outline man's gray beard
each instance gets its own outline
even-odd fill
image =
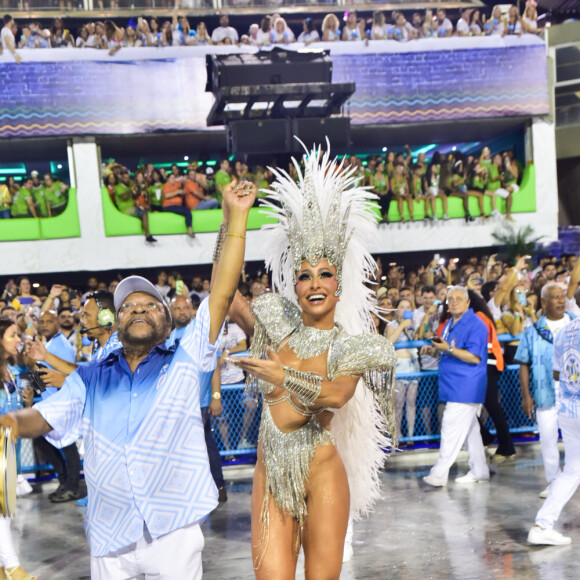
[[[118,333],[119,339],[123,345],[125,351],[149,352],[156,346],[164,341],[166,337],[166,334],[163,328],[156,328],[152,327],[153,332],[149,335],[137,338],[130,335],[125,329],[119,328]]]

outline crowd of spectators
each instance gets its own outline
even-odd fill
[[[383,223],[389,223],[388,213],[391,203],[396,204],[402,221],[415,220],[416,204],[424,204],[424,220],[437,221],[438,215],[447,220],[448,197],[457,197],[463,200],[465,219],[468,223],[475,220],[468,208],[469,197],[477,198],[481,219],[500,215],[496,207],[496,197],[506,200],[506,220],[512,220],[510,213],[513,195],[518,192],[524,168],[511,149],[492,154],[490,148],[485,145],[479,155],[465,155],[456,151],[443,155],[436,150],[429,159],[423,152],[414,157],[407,145],[402,151],[388,151],[379,155],[369,155],[364,158],[352,154],[345,165],[354,167],[359,176],[359,183],[372,189],[378,196]],[[133,171],[114,161],[109,162],[103,169],[103,179],[112,201],[121,212],[141,219],[148,241],[155,241],[148,230],[148,215],[150,211],[172,212],[183,216],[190,236],[194,236],[192,229],[192,211],[219,208],[224,188],[234,179],[252,181],[259,190],[257,205],[271,184],[273,172],[259,164],[251,168],[241,160],[231,161],[224,157],[216,167],[189,161],[185,169],[174,163],[169,170],[149,162]],[[492,209],[490,215],[485,214],[483,199],[490,196]],[[288,164],[289,175],[297,176],[294,164]],[[436,209],[440,199],[441,210]]]
[[[381,318],[375,318],[376,329],[401,347],[406,341],[425,340],[437,335],[448,316],[446,298],[449,288],[463,285],[469,292],[472,309],[485,313],[492,322],[498,335],[509,334],[517,337],[541,317],[546,288],[557,288],[566,298],[566,310],[580,315],[576,300],[580,271],[580,262],[575,254],[564,254],[559,258],[544,254],[534,263],[525,255],[513,266],[496,255],[484,256],[475,254],[463,261],[456,258],[445,259],[436,254],[428,264],[418,267],[378,260],[376,294],[381,311]],[[91,275],[85,288],[77,288],[56,284],[49,287],[43,284],[33,288],[29,277],[8,280],[0,297],[0,317],[13,317],[26,341],[51,340],[58,333],[49,324],[58,324],[58,331],[71,349],[71,361],[79,363],[90,360],[95,350],[86,333],[81,333],[83,305],[95,291],[114,292],[121,277],[106,281]],[[184,299],[195,313],[201,301],[209,295],[210,279],[197,274],[186,282],[178,271],[160,271],[155,281],[156,287],[171,309]],[[406,417],[406,436],[413,436],[415,421],[418,380],[405,378],[398,380],[396,404],[399,435],[403,435],[403,410]],[[225,449],[250,446],[249,433],[255,418],[256,406],[251,398],[242,400],[244,416],[242,428],[235,431],[239,441],[231,441],[227,417],[220,419],[216,426]],[[397,374],[401,374],[438,369],[438,359],[414,347],[397,349]],[[238,290],[249,302],[271,289],[267,272],[251,273],[243,271]],[[228,332],[222,338],[222,352],[244,351],[249,343],[248,338],[232,321],[228,321]],[[221,383],[238,383],[243,379],[227,364],[227,354],[220,359]],[[420,415],[427,435],[437,431],[431,408],[420,408]],[[65,379],[56,370],[43,375],[50,387],[58,388]],[[506,364],[513,362],[518,340],[507,343],[504,354]]]
[[[154,16],[133,18],[123,27],[111,20],[86,22],[73,32],[66,28],[62,18],[55,18],[50,27],[43,27],[39,21],[21,23],[20,28],[10,15],[4,16],[4,26],[1,33],[2,48],[10,52],[20,61],[15,49],[58,48],[87,48],[108,50],[111,55],[124,47],[201,46],[212,45],[241,45],[262,46],[286,44],[297,42],[307,45],[318,42],[388,40],[403,42],[423,38],[441,38],[453,36],[502,36],[540,33],[535,0],[527,0],[522,15],[513,4],[505,15],[498,4],[489,15],[479,8],[463,8],[454,25],[443,8],[412,13],[409,20],[402,11],[393,11],[389,17],[382,11],[375,11],[370,18],[361,17],[353,10],[345,13],[342,23],[336,13],[329,13],[319,23],[310,17],[304,19],[300,30],[293,30],[280,14],[264,15],[260,22],[251,24],[248,30],[241,31],[231,26],[227,14],[220,15],[219,26],[210,32],[204,20],[192,25],[187,16],[175,10],[171,20],[162,21]]]
[[[465,219],[468,223],[475,220],[468,208],[469,196],[478,199],[480,219],[500,215],[495,203],[498,197],[505,200],[506,211],[505,218],[511,220],[512,197],[517,194],[523,174],[523,166],[511,149],[492,153],[488,146],[483,147],[479,155],[465,155],[457,150],[441,155],[437,150],[428,158],[422,152],[414,156],[407,145],[402,151],[391,150],[364,156],[350,155],[345,165],[354,167],[360,178],[359,183],[369,188],[377,194],[383,222],[388,224],[390,203],[396,204],[402,222],[415,221],[418,213],[424,214],[424,220],[448,219],[447,208],[449,196],[462,199]],[[122,213],[141,219],[147,241],[156,242],[149,230],[149,212],[169,212],[183,216],[189,236],[194,237],[192,226],[192,211],[219,208],[224,188],[234,179],[252,181],[259,190],[257,205],[274,178],[270,169],[260,164],[250,167],[244,161],[224,158],[213,164],[194,161],[172,165],[169,169],[149,162],[132,170],[113,160],[103,166],[103,183],[109,193],[112,202]],[[29,175],[19,180],[10,175],[0,185],[0,219],[31,217],[39,218],[59,215],[66,208],[69,186],[48,173],[42,176],[34,169]],[[491,199],[491,214],[486,216],[483,199],[487,196]],[[297,176],[293,163],[287,167],[291,175]],[[416,212],[417,204],[421,204],[421,212]]]
[[[0,184],[0,219],[31,217],[37,218],[54,217],[63,212],[67,205],[69,186],[56,178],[50,173],[44,173],[42,180],[38,171],[34,170],[26,177],[17,182],[14,176],[7,177],[5,181]]]

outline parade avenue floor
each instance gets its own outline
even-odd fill
[[[466,462],[453,469],[447,489],[429,488],[421,480],[435,459],[435,452],[408,451],[397,454],[382,475],[384,497],[371,517],[355,524],[353,560],[343,566],[342,579],[382,580],[505,579],[575,580],[580,577],[580,562],[577,556],[580,543],[580,495],[576,494],[564,510],[557,528],[573,538],[572,546],[540,548],[527,545],[526,536],[541,502],[537,495],[545,486],[538,443],[517,446],[517,460],[497,467],[492,463],[492,482],[472,485],[456,485],[452,478],[467,471]],[[72,580],[89,578],[89,554],[82,523],[85,510],[72,503],[52,505],[46,497],[56,484],[45,484],[42,491],[19,499],[13,534],[25,569],[43,580]],[[250,551],[250,521],[251,467],[227,469],[229,501],[218,508],[202,526],[206,542],[204,552],[204,579],[252,579],[253,575]],[[297,578],[303,578],[301,558]]]

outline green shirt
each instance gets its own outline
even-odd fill
[[[149,195],[151,205],[158,206],[162,206],[162,195],[163,183],[154,183],[148,187],[147,191]]]
[[[33,188],[32,192],[32,196],[37,210],[37,215],[41,217],[48,217],[48,212],[46,202],[46,191],[43,186],[37,188]]]
[[[393,181],[393,193],[397,195],[404,195],[408,193],[407,181],[404,175],[395,174],[392,179]]]
[[[50,203],[51,208],[59,208],[67,204],[67,196],[66,191],[63,191],[65,185],[60,181],[54,181],[51,187],[44,185],[42,189],[44,190],[44,199]]]
[[[423,194],[423,179],[422,175],[413,174],[411,181],[411,192],[414,197],[419,196]]]
[[[135,207],[135,205],[132,194],[132,189],[128,186],[123,183],[118,183],[114,188],[115,201],[118,208],[121,212],[125,213]],[[124,199],[120,196],[124,196],[127,192],[131,192],[130,193],[127,199]]]
[[[33,199],[31,191],[27,188],[21,187],[15,195],[13,199],[11,210],[11,215],[14,217],[27,217],[29,214],[29,209],[26,199]]]
[[[373,178],[373,185],[375,192],[380,193],[386,193],[388,190],[388,184],[387,177],[383,172],[382,177],[379,177],[375,174]]]
[[[10,193],[8,187],[4,184],[0,184],[0,211],[5,211],[10,209]]]
[[[220,169],[215,174],[215,178],[216,196],[221,205],[223,195],[223,191],[226,186],[232,181],[232,176],[225,172]]]
[[[494,192],[501,187],[501,181],[499,173],[498,167],[493,164],[488,167],[488,181],[486,187],[487,191]]]
[[[225,172],[220,169],[215,174],[215,182],[218,193],[221,195],[224,189],[232,180],[232,176]]]

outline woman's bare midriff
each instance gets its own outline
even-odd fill
[[[301,414],[294,410],[286,400],[279,403],[270,405],[269,409],[274,423],[279,430],[284,433],[290,433],[305,425],[310,420],[310,416]],[[278,353],[283,365],[288,366],[302,371],[315,372],[326,378],[327,368],[327,351],[315,357],[303,360],[299,359],[293,351],[285,345]],[[334,413],[325,411],[316,416],[319,422],[324,428],[329,428]],[[279,387],[263,398],[267,401],[275,401],[284,395],[287,391]],[[314,406],[308,409],[315,412],[318,408]],[[294,403],[299,404],[294,398]]]

